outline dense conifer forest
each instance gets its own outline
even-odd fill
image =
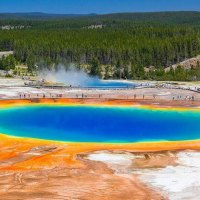
[[[176,69],[165,72],[165,68],[200,54],[200,12],[162,12],[160,13],[129,13],[102,15],[97,15],[93,14],[89,15],[46,15],[41,13],[19,14],[0,14],[0,51],[14,51],[14,57],[2,58],[0,61],[0,69],[8,69],[9,65],[13,67],[13,62],[23,63],[28,65],[30,71],[35,69],[36,65],[40,68],[46,67],[50,68],[60,63],[65,64],[74,63],[76,66],[85,70],[92,75],[97,75],[107,79],[112,78],[135,79],[170,80],[200,80],[200,65],[194,66],[191,70],[187,70],[180,67]],[[145,71],[150,65],[153,70]]]

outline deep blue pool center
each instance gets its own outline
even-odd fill
[[[200,138],[200,111],[153,110],[136,107],[111,107],[89,106],[25,106],[23,107],[16,107],[0,109],[0,133],[18,137],[35,138],[47,140],[51,140],[71,142],[104,142],[123,143],[138,142],[161,141],[172,141],[195,140]]]

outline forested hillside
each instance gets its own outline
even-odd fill
[[[36,14],[37,17],[30,15],[26,16],[21,14],[18,18],[14,15],[0,15],[0,47],[0,51],[13,50],[16,61],[27,64],[30,70],[34,69],[35,65],[42,67],[47,66],[51,67],[54,64],[64,63],[62,64],[74,63],[79,67],[83,68],[89,73],[107,78],[151,79],[164,80],[176,80],[177,78],[181,80],[193,80],[195,75],[198,80],[200,77],[199,66],[195,66],[195,68],[189,71],[183,69],[175,70],[171,70],[165,74],[164,68],[200,54],[200,12],[165,12],[163,13],[132,13],[101,15],[75,16],[42,15]],[[144,69],[151,66],[151,70],[145,73]]]

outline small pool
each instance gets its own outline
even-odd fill
[[[111,88],[109,89],[116,88],[135,88],[136,86],[136,84],[132,82],[126,81],[116,81],[118,80],[114,81],[115,80],[108,81],[110,80],[104,81],[106,80],[92,79],[94,80],[85,82],[84,86],[82,87],[93,88],[100,88],[104,89],[109,88],[107,89]]]
[[[181,111],[153,110],[141,108],[127,107],[106,107],[84,106],[24,106],[26,107],[5,108],[0,110],[0,133],[15,136],[29,138],[37,138],[47,140],[79,142],[104,142],[125,143],[134,142],[157,141],[171,141],[194,140],[200,138],[200,111]]]

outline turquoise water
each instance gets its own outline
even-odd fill
[[[156,141],[162,141],[166,140],[171,141],[176,141],[200,139],[200,112],[188,111],[164,111],[125,107],[104,107],[70,106],[24,106],[26,107],[21,107],[0,109],[0,132],[9,135],[22,137],[43,139],[60,141],[83,142],[133,142]]]
[[[84,87],[95,88],[106,88],[104,89],[109,88],[133,88],[137,85],[136,84],[131,82],[125,81],[105,81],[97,79],[91,79],[91,81],[87,81],[84,85]]]

